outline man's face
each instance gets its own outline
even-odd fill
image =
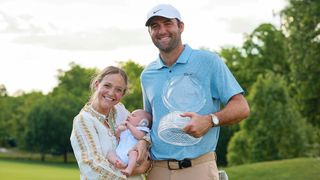
[[[177,23],[179,22],[175,19],[170,19],[162,17],[153,17],[150,22],[150,25],[148,29],[149,33],[154,44],[159,50],[167,53],[170,52],[176,48],[181,43],[181,33],[183,32],[184,26],[183,22]]]

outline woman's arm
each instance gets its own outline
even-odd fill
[[[127,179],[120,171],[113,169],[111,164],[108,161],[103,154],[101,146],[101,142],[99,140],[97,132],[93,120],[83,115],[79,115],[74,121],[72,133],[70,140],[71,140],[72,147],[78,163],[80,170],[82,176],[88,179]],[[110,139],[104,139],[107,141],[112,141],[111,137]],[[111,147],[112,142],[110,142]]]

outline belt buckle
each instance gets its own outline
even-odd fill
[[[169,171],[170,170],[175,170],[191,167],[192,165],[191,160],[189,159],[185,159],[181,160],[168,160],[167,162]],[[170,166],[175,164],[177,166],[175,167],[171,167],[173,166]],[[174,164],[172,164],[173,162]]]

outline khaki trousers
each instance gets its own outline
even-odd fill
[[[195,159],[191,160],[193,166],[186,168],[174,170],[170,170],[168,167],[168,161],[153,161],[153,166],[147,177],[148,180],[193,180],[197,179],[202,180],[219,180],[218,169],[216,163],[215,157],[215,153],[208,153],[206,154],[201,156]]]

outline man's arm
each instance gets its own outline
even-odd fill
[[[231,98],[227,104],[222,110],[215,113],[214,114],[219,118],[220,122],[219,126],[220,125],[230,125],[238,123],[242,120],[249,116],[250,110],[249,106],[246,100],[242,94],[237,94]],[[209,117],[209,121],[211,122],[211,117]]]
[[[230,98],[229,102],[226,105],[223,109],[213,114],[216,115],[219,119],[219,125],[229,125],[237,123],[249,116],[250,110],[249,106],[246,100],[242,94],[237,94]],[[187,133],[195,137],[200,137],[207,133],[207,132],[213,125],[211,119],[211,115],[200,115],[196,113],[192,112],[187,112],[180,115],[183,117],[190,117],[192,120],[188,124],[183,130]]]

